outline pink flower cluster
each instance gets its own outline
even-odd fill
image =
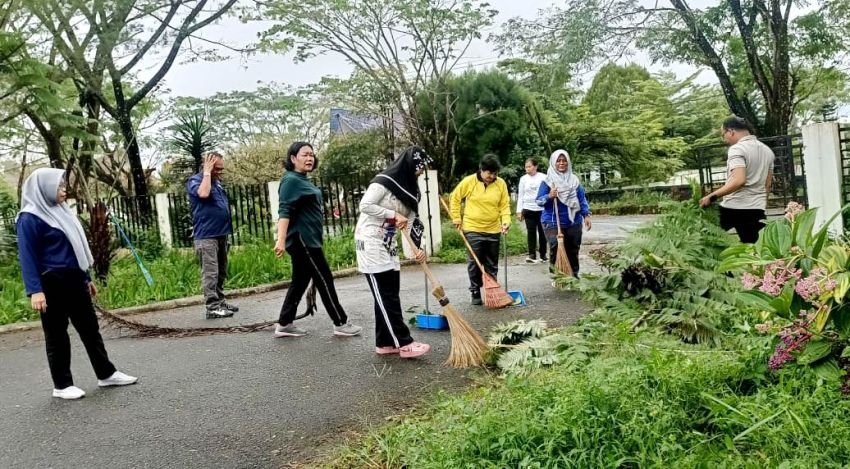
[[[803,298],[806,302],[811,302],[824,293],[834,290],[836,285],[836,281],[827,277],[828,273],[827,270],[821,267],[817,267],[812,270],[809,276],[801,279],[795,284],[795,292]]]
[[[784,260],[777,260],[765,267],[763,277],[759,278],[754,275],[747,273],[742,277],[742,282],[745,288],[750,289],[758,287],[760,291],[772,296],[778,296],[781,292],[783,287],[792,277],[798,279],[802,276],[802,271],[786,264]]]
[[[780,341],[777,345],[773,354],[768,361],[768,367],[772,370],[778,370],[786,363],[794,360],[793,351],[803,348],[807,342],[811,339],[812,335],[808,328],[815,316],[804,310],[800,312],[800,318],[794,321],[779,333]]]
[[[793,221],[796,215],[805,211],[805,207],[797,202],[793,201],[788,203],[785,209],[785,218],[789,220],[789,221]]]

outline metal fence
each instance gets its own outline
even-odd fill
[[[274,237],[273,211],[276,214],[277,207],[270,207],[268,185],[257,185],[225,187],[231,209],[233,232],[230,240],[232,245],[241,245],[251,240],[261,240],[270,242]],[[321,189],[323,201],[324,229],[327,236],[336,236],[354,228],[359,214],[359,203],[373,175],[359,174],[352,174],[344,178],[323,179],[319,177],[313,178],[313,182]],[[185,192],[167,194],[170,208],[168,216],[171,228],[171,239],[174,247],[191,247],[193,226],[189,199]]]
[[[159,227],[154,209],[155,205],[155,196],[149,196],[118,196],[104,200],[110,211],[132,243],[137,244],[146,240],[159,239]],[[84,199],[77,199],[76,204],[77,214],[88,214],[89,208]],[[118,235],[112,222],[110,227],[118,240]]]
[[[232,245],[241,245],[251,240],[257,240],[270,241],[273,237],[272,217],[270,211],[268,189],[264,184],[253,185],[224,187],[231,210],[231,219],[233,230],[230,239]],[[184,192],[168,194],[169,208],[169,220],[171,227],[172,242],[174,247],[191,247],[193,242],[192,234],[193,230],[192,218],[188,195]]]
[[[772,189],[768,199],[768,208],[780,208],[786,206],[789,201],[797,201],[807,206],[805,170],[802,154],[802,138],[800,134],[763,138],[759,139],[773,150],[776,157],[774,164]],[[700,184],[705,194],[722,186],[726,180],[726,154],[727,146],[723,144],[696,147],[693,151],[691,164],[699,170]]]
[[[843,124],[839,126],[839,142],[841,151],[842,183],[842,207],[850,202],[850,124]],[[850,217],[844,217],[844,221],[845,229],[850,230]]]
[[[315,176],[313,182],[322,190],[324,219],[324,229],[327,236],[335,236],[355,227],[359,213],[359,203],[374,174],[360,174],[354,173],[344,178],[323,179]]]

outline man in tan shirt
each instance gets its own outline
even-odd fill
[[[731,117],[724,121],[721,130],[724,141],[730,146],[727,155],[727,181],[723,186],[700,200],[700,207],[708,207],[718,198],[723,197],[720,207],[720,223],[722,228],[726,230],[734,228],[742,243],[755,243],[758,239],[759,231],[764,227],[765,211],[772,181],[775,156],[771,149],[751,133],[749,124],[743,118]]]

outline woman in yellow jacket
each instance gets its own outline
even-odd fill
[[[505,181],[497,176],[501,166],[497,156],[492,154],[483,155],[477,173],[466,177],[458,184],[452,193],[450,206],[452,221],[456,228],[461,228],[475,253],[483,265],[486,272],[495,278],[498,272],[498,262],[501,234],[507,233],[511,223],[510,198]],[[472,305],[481,305],[482,273],[472,258],[468,255],[468,270]]]

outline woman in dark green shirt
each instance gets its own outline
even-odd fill
[[[292,280],[280,312],[280,317],[274,333],[276,337],[299,337],[308,333],[293,323],[300,300],[312,280],[334,325],[334,335],[345,336],[356,336],[362,331],[361,327],[348,323],[348,318],[338,299],[331,272],[322,249],[323,210],[322,193],[306,176],[319,165],[311,144],[304,142],[295,142],[289,148],[285,163],[286,171],[280,182],[279,193],[279,217],[277,229],[277,239],[274,249],[277,257],[282,257],[286,251],[292,257]]]

